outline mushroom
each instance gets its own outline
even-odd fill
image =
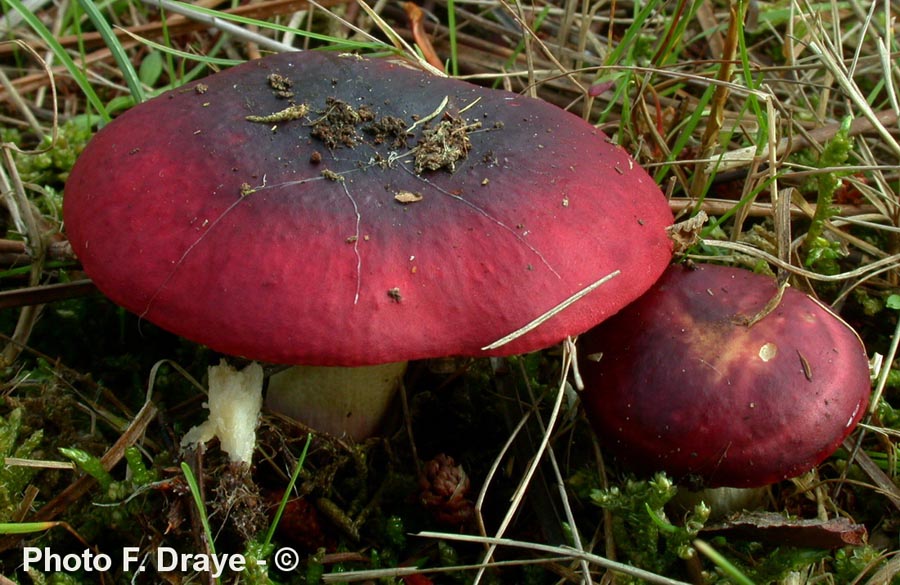
[[[774,279],[744,270],[714,265],[699,265],[694,269],[673,265],[647,293],[624,310],[580,338],[581,372],[586,387],[582,399],[586,412],[603,444],[624,464],[639,472],[665,471],[678,479],[709,486],[753,487],[766,485],[807,472],[832,454],[864,414],[871,389],[865,347],[854,331],[826,307],[796,289],[786,289],[777,307],[753,324],[748,325],[778,293]]]
[[[64,215],[67,234],[88,275],[111,300],[159,326],[223,353],[274,364],[305,365],[317,378],[306,392],[296,390],[295,373],[271,378],[266,401],[331,433],[363,438],[375,428],[407,361],[434,357],[507,355],[541,349],[588,329],[636,298],[656,280],[670,260],[671,246],[664,229],[673,220],[663,195],[646,172],[597,128],[540,100],[426,74],[401,61],[312,51],[275,55],[228,69],[135,107],[101,130],[84,150],[66,185]],[[547,321],[496,349],[481,349],[607,276],[611,279]],[[322,392],[323,380],[343,377],[333,367],[378,367],[377,371],[350,372],[364,388],[348,390],[352,398],[336,398],[344,379]],[[330,417],[313,417],[312,410],[338,405]],[[359,406],[359,392],[379,405]]]

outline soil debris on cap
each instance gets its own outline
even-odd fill
[[[355,108],[346,102],[329,96],[326,100],[326,108],[319,112],[320,116],[313,124],[311,136],[320,140],[331,150],[341,147],[353,148],[363,140],[359,132],[359,125],[374,120],[375,115],[370,106],[364,105]]]
[[[415,152],[415,173],[420,174],[426,170],[436,171],[446,167],[451,172],[455,171],[457,162],[466,158],[471,147],[469,132],[481,127],[481,122],[468,123],[464,118],[445,113],[442,120],[435,126],[424,130]]]
[[[267,78],[269,85],[272,88],[274,96],[285,99],[289,99],[294,97],[294,93],[291,89],[293,86],[293,81],[286,76],[276,73],[272,73]]]

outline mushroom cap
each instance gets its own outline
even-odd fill
[[[67,234],[88,275],[109,298],[147,320],[221,352],[276,363],[351,366],[441,356],[515,354],[546,347],[588,329],[639,296],[658,278],[671,258],[671,246],[664,229],[673,220],[663,195],[651,178],[601,132],[575,116],[539,100],[430,75],[398,61],[311,51],[276,55],[240,65],[162,95],[124,113],[96,135],[78,160],[66,185],[64,215]],[[480,349],[535,319],[575,293],[616,270],[621,274],[529,333],[491,352]]]
[[[705,264],[692,269],[674,265],[637,301],[579,339],[580,368],[586,388],[581,397],[593,427],[607,448],[627,466],[641,472],[666,471],[678,479],[699,482],[708,487],[750,487],[770,484],[806,472],[834,452],[864,414],[870,391],[868,360],[861,340],[849,326],[822,305],[797,290],[787,289],[776,309],[750,327],[744,324],[766,306],[778,291],[774,279],[744,270]]]

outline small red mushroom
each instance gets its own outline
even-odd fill
[[[639,296],[665,269],[672,250],[664,229],[673,220],[664,197],[649,175],[600,131],[575,116],[540,100],[431,75],[400,61],[309,51],[276,55],[237,66],[139,105],[101,130],[82,153],[66,185],[64,213],[67,234],[86,271],[105,295],[150,322],[221,352],[270,363],[311,366],[372,366],[433,357],[505,355],[538,350],[588,329]],[[364,437],[381,420],[379,411],[352,398],[335,407],[333,423],[317,422],[335,433]],[[616,277],[529,332],[492,351],[482,349],[611,273]],[[284,408],[295,402],[295,417],[301,419],[312,398],[277,378],[270,382],[268,403]],[[401,364],[376,373],[396,380],[385,387],[391,392],[404,369]],[[326,403],[339,401],[329,389]]]
[[[586,388],[581,397],[588,415],[604,446],[628,467],[641,472],[665,471],[679,479],[690,479],[709,487],[749,487],[766,485],[804,473],[829,457],[865,413],[870,391],[868,362],[865,349],[854,331],[826,307],[797,290],[787,289],[776,309],[751,326],[746,325],[778,292],[773,279],[749,271],[705,264],[693,269],[673,265],[643,297],[580,338],[581,371]]]

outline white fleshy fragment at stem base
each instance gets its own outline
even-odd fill
[[[262,403],[263,369],[258,363],[252,363],[239,372],[222,360],[218,366],[210,366],[209,371],[208,401],[205,405],[210,411],[208,420],[200,425],[193,428],[185,435],[181,442],[182,447],[207,442],[215,437],[219,438],[221,448],[227,453],[232,461],[250,464],[256,441],[255,431],[257,426]]]

